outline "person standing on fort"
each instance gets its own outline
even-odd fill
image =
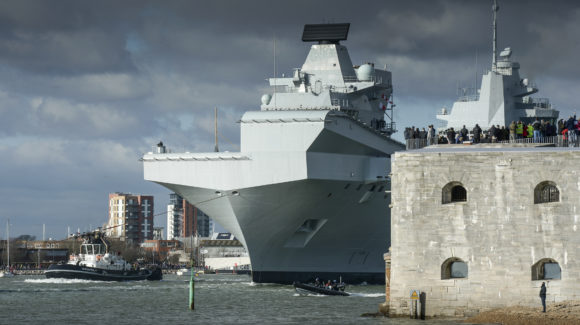
[[[543,311],[545,314],[546,310],[546,289],[545,282],[542,282],[542,283],[539,296],[540,296],[543,308]]]
[[[499,125],[496,125],[496,128],[499,128],[500,130],[498,138],[500,141],[504,141],[509,140],[510,134],[509,128],[507,128],[503,125],[502,124],[501,129]],[[514,139],[515,137],[515,133],[514,134]],[[514,131],[515,132],[515,128]]]
[[[463,125],[463,127],[460,131],[460,139],[459,139],[461,142],[468,141],[468,131],[465,125]]]
[[[433,125],[429,125],[427,133],[427,145],[429,146],[435,144],[435,131]]]
[[[523,134],[524,126],[522,122],[520,121],[519,120],[516,126],[516,131],[517,139],[521,139],[523,138]]]
[[[426,132],[425,128],[422,128],[420,132],[419,130],[419,133],[420,139],[425,139],[426,141],[427,137],[427,130]]]
[[[455,143],[455,135],[456,135],[453,127],[451,127],[451,128],[447,130],[447,136],[448,144],[452,144]]]
[[[565,127],[568,131],[568,139],[570,143],[575,142],[576,140],[575,125],[576,117],[576,113],[575,111],[573,118],[571,115],[569,118],[565,123]]]
[[[509,138],[510,142],[511,142],[515,141],[516,137],[516,124],[513,120],[509,126]]]
[[[538,142],[541,136],[542,123],[541,123],[537,117],[536,118],[532,125],[533,129],[533,140],[534,142]]]
[[[527,126],[527,138],[532,139],[534,131],[533,125],[529,124]]]
[[[473,142],[475,143],[479,143],[482,131],[482,130],[477,123],[473,129]]]
[[[495,125],[492,124],[488,131],[489,132],[489,136],[490,140],[492,143],[496,143],[497,141],[497,134],[498,130],[496,129]]]

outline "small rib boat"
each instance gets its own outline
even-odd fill
[[[297,293],[302,294],[319,294],[323,295],[346,296],[350,296],[350,294],[344,291],[344,285],[338,287],[343,289],[336,290],[318,286],[311,284],[306,284],[298,282],[294,282],[293,284]]]

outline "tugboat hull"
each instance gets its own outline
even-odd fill
[[[129,281],[152,280],[161,280],[161,270],[159,269],[152,270],[147,269],[123,271],[117,270],[108,270],[84,266],[80,266],[67,264],[62,264],[60,265],[51,265],[45,272],[45,277],[50,278],[83,279],[87,280],[106,281]]]

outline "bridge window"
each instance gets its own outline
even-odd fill
[[[447,259],[441,266],[441,280],[448,279],[459,279],[468,277],[468,265],[461,259],[456,257],[452,257]]]
[[[559,202],[560,200],[559,195],[559,191],[555,183],[549,181],[545,181],[537,185],[534,191],[534,202],[535,204],[555,202]]]
[[[561,269],[558,263],[553,259],[549,258],[545,258],[540,260],[532,266],[531,270],[532,280],[561,280]]]
[[[467,201],[467,194],[466,190],[460,182],[451,182],[443,187],[442,194],[442,203],[445,204],[457,202],[463,202]]]

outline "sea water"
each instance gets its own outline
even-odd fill
[[[392,319],[381,317],[361,317],[365,313],[376,313],[379,304],[385,301],[384,286],[376,285],[348,285],[346,291],[353,294],[348,297],[338,296],[298,295],[290,285],[261,284],[252,283],[248,275],[214,275],[208,274],[195,277],[195,310],[189,310],[189,277],[181,277],[174,275],[165,275],[163,281],[113,282],[61,279],[49,279],[39,276],[16,276],[12,278],[0,278],[0,324],[202,324],[457,324],[452,321],[425,321],[405,319]]]

